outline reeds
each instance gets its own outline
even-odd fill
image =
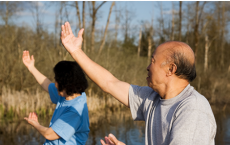
[[[47,92],[37,89],[35,93],[34,94],[30,94],[23,91],[14,91],[8,88],[4,87],[2,89],[2,94],[0,98],[0,118],[21,118],[28,115],[30,111],[31,112],[36,112],[39,116],[43,116],[52,115],[56,105],[51,102],[49,95]],[[112,108],[119,108],[121,107],[121,103],[120,103],[115,99],[112,97],[107,97],[105,100],[105,97],[100,97],[96,94],[91,93],[90,88],[87,94],[87,100],[88,110],[91,112],[96,112],[96,111],[104,109],[105,107]]]
[[[40,91],[37,89],[35,94],[32,94],[26,93],[23,91],[15,91],[5,87],[2,88],[2,93],[0,101],[1,107],[0,109],[1,117],[11,117],[9,118],[15,117],[19,117],[27,115],[30,112],[34,111],[38,113],[40,115],[51,115],[55,106],[56,105],[52,104],[50,99],[48,93],[41,91]]]

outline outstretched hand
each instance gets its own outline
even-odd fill
[[[37,114],[34,112],[32,113],[30,113],[28,118],[26,117],[24,117],[24,118],[28,123],[32,125],[32,126],[39,125]]]
[[[113,134],[109,134],[107,138],[107,136],[105,136],[105,143],[102,139],[100,140],[102,145],[126,145],[124,143],[118,140],[117,139]]]
[[[29,70],[33,67],[34,67],[35,60],[32,54],[31,58],[29,52],[30,51],[23,51],[23,54],[22,59],[24,64]]]
[[[84,29],[81,29],[78,34],[78,38],[77,36],[76,38],[72,32],[69,22],[67,22],[60,28],[62,28],[61,37],[62,43],[67,50],[70,54],[76,51],[77,50],[81,49],[83,39],[82,36]]]

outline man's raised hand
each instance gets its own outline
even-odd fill
[[[29,70],[33,67],[34,67],[35,60],[32,54],[31,58],[29,52],[30,51],[23,51],[23,54],[22,59],[24,64]]]
[[[84,29],[81,29],[78,34],[78,37],[75,37],[72,32],[69,22],[67,22],[60,28],[62,28],[61,37],[62,43],[67,50],[70,54],[80,49],[81,49],[83,39],[82,36]]]

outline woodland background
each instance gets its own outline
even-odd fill
[[[60,29],[66,17],[68,19],[68,8],[75,8],[76,14],[74,19],[78,20],[76,26],[71,27],[85,28],[84,35],[84,39],[82,48],[91,59],[107,69],[120,80],[133,84],[143,86],[147,85],[146,82],[147,73],[146,69],[150,61],[150,56],[157,46],[163,42],[173,40],[185,42],[191,46],[196,56],[196,60],[197,78],[190,84],[208,99],[211,104],[220,105],[224,110],[230,102],[230,47],[229,40],[230,2],[225,1],[221,2],[220,1],[204,2],[200,1],[188,2],[169,2],[172,6],[170,18],[165,16],[161,2],[154,2],[157,7],[160,11],[158,19],[153,17],[147,21],[141,21],[139,25],[131,23],[135,15],[135,11],[127,7],[120,7],[116,6],[116,2],[111,2],[107,16],[107,22],[103,28],[96,27],[97,21],[100,20],[100,10],[106,2],[89,2],[91,1],[83,2],[50,2],[42,8],[49,9],[49,5],[57,5],[57,9],[55,17],[55,31],[51,33],[44,27],[42,19],[41,10],[37,2],[24,2],[2,1],[0,4],[0,16],[4,24],[0,26],[0,66],[1,70],[0,75],[0,117],[18,117],[23,116],[30,111],[37,111],[39,115],[43,115],[52,114],[54,107],[49,100],[48,94],[43,92],[41,88],[22,62],[22,54],[23,50],[28,50],[35,56],[35,66],[45,75],[54,82],[54,75],[52,70],[56,63],[62,60],[73,60],[69,54],[62,45],[60,39]],[[88,98],[88,106],[90,111],[101,109],[108,106],[111,110],[122,108],[121,104],[104,92],[89,79],[89,87],[86,91]],[[33,15],[35,27],[19,26],[15,23],[9,21],[17,17],[17,13],[25,11],[28,8]],[[111,21],[113,21],[114,28],[110,29]],[[114,15],[114,20],[111,20],[111,15]]]

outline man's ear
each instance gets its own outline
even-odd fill
[[[177,66],[173,63],[170,63],[168,69],[169,69],[167,73],[167,76],[171,76],[171,75],[175,74],[176,70],[177,70]]]

